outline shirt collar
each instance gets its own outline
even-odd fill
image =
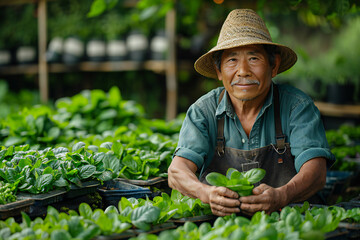
[[[229,97],[226,90],[224,90],[225,92],[222,99],[218,105],[217,109],[215,114],[217,119],[219,119],[223,117],[225,113],[229,118],[230,118],[234,119],[236,115]],[[275,83],[272,83],[268,94],[266,98],[263,106],[261,110],[260,111],[259,116],[261,116],[267,108],[271,106],[273,102],[273,84]]]

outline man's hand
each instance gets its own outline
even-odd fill
[[[184,195],[194,198],[199,198],[203,203],[207,203],[209,204],[214,215],[222,216],[229,215],[233,213],[241,212],[239,208],[240,204],[239,197],[237,193],[227,188],[223,187],[217,187],[208,185],[200,182],[196,176],[195,173],[198,167],[191,161],[181,157],[175,156],[168,170],[168,183],[170,187],[179,191]]]
[[[279,189],[273,188],[265,184],[261,184],[261,185],[253,189],[253,195],[240,198],[241,206],[241,212],[251,216],[258,211],[264,211],[269,214],[270,213],[278,210],[285,205],[284,200],[287,197],[283,195]]]
[[[240,212],[240,208],[239,210],[240,204],[239,197],[237,193],[227,188],[223,187],[210,186],[208,190],[208,196],[209,202],[208,202],[211,208],[213,214],[219,216],[231,215],[232,213],[236,213]]]
[[[292,202],[300,202],[306,200],[324,187],[326,180],[326,159],[322,158],[313,158],[303,164],[298,173],[285,185],[277,188],[273,188],[265,184],[262,184],[256,188],[253,189],[253,195],[239,198],[241,204],[240,208],[245,214],[252,215],[258,211],[264,211],[268,213],[279,210],[281,208]]]

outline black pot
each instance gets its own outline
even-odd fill
[[[337,104],[353,104],[354,102],[354,96],[355,88],[354,84],[349,83],[343,84],[332,83],[327,85],[327,93],[326,98],[327,102]]]

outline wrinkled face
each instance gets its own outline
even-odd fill
[[[249,45],[246,46],[228,49],[223,52],[221,60],[221,70],[216,68],[218,79],[223,82],[225,88],[229,94],[232,100],[249,101],[256,99],[260,96],[265,98],[270,88],[272,78],[276,76],[280,61],[280,57],[276,55],[274,66],[270,66],[268,56],[262,45]]]

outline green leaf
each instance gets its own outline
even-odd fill
[[[105,0],[94,0],[91,5],[90,11],[87,15],[87,17],[94,17],[99,15],[103,13],[106,9],[106,4]]]
[[[124,147],[119,141],[115,141],[112,146],[112,149],[116,156],[120,158],[122,157],[124,151]]]
[[[101,144],[100,147],[100,148],[104,148],[110,150],[111,150],[112,146],[112,143],[110,142],[105,142]]]
[[[86,179],[90,177],[95,173],[96,169],[96,167],[92,165],[85,165],[81,167],[80,167],[79,171],[79,175],[81,179]]]
[[[210,172],[206,177],[207,182],[212,185],[217,186],[226,186],[228,181],[228,179],[223,175],[219,173],[215,172]]]
[[[71,236],[75,238],[76,237],[81,234],[84,230],[84,228],[80,221],[80,217],[78,216],[72,216],[70,220],[68,222],[69,228],[68,230]]]
[[[226,173],[226,177],[229,179],[231,179],[231,176],[233,172],[239,172],[237,169],[233,168],[229,168]]]
[[[160,214],[160,209],[157,207],[148,205],[146,206],[142,206],[135,209],[134,210],[131,215],[131,220],[134,225],[139,228],[146,231],[149,230],[150,226],[146,224],[155,222],[158,218]]]
[[[263,169],[259,168],[255,168],[250,170],[246,172],[245,171],[244,177],[248,179],[248,180],[251,184],[256,183],[263,179],[266,173],[267,172]]]
[[[48,185],[50,185],[53,179],[53,176],[50,174],[43,174],[45,175],[41,175],[40,177],[36,179],[35,184],[35,188],[40,191],[44,190]]]
[[[75,152],[85,147],[87,145],[83,142],[79,142],[75,144],[72,148],[72,152]]]
[[[63,229],[59,230],[55,230],[51,232],[51,235],[50,240],[71,240],[72,238],[70,234],[65,230],[61,230]]]
[[[86,219],[92,219],[93,212],[90,206],[86,203],[80,203],[79,207],[79,211],[80,215]]]
[[[24,160],[24,158],[20,160],[18,164],[18,166],[22,169],[26,166],[32,166],[32,161],[30,159],[26,158]]]

